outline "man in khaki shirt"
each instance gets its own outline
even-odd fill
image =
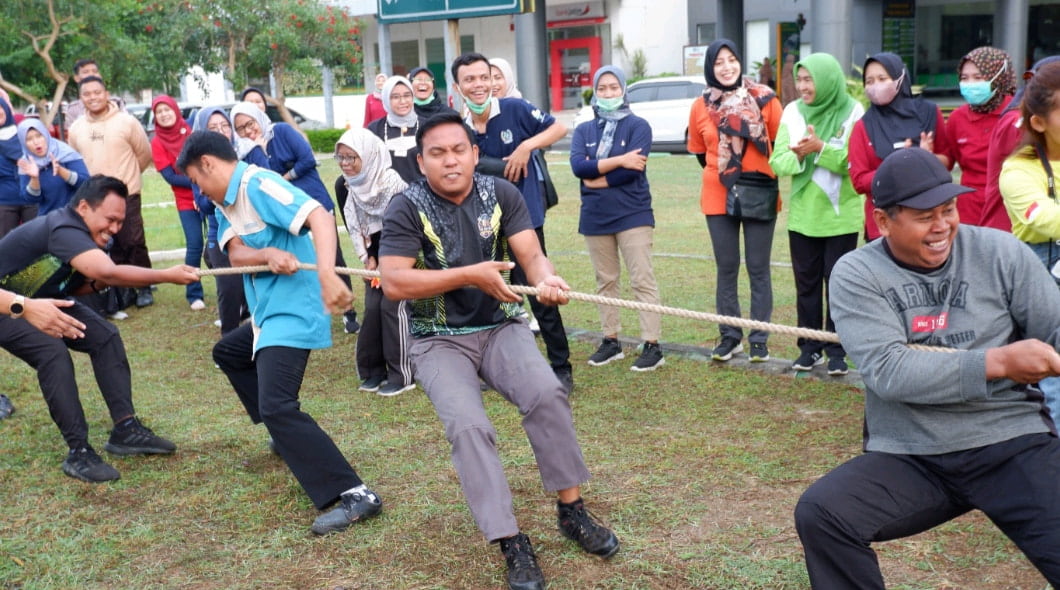
[[[79,86],[79,95],[85,107],[85,116],[78,119],[70,128],[69,144],[82,155],[90,173],[112,176],[121,180],[128,186],[129,194],[124,225],[114,237],[110,253],[111,259],[117,264],[128,264],[149,268],[151,264],[145,238],[141,206],[142,172],[153,164],[151,148],[146,133],[139,122],[112,102],[103,80],[97,76],[82,77]],[[150,287],[144,287],[137,290],[136,307],[145,307],[154,303]]]

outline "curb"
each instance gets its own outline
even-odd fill
[[[704,362],[720,367],[737,368],[743,370],[751,370],[772,375],[793,378],[808,378],[860,387],[864,387],[860,374],[856,369],[851,368],[848,374],[843,376],[829,376],[824,364],[811,371],[795,371],[790,367],[794,361],[771,356],[768,361],[751,363],[746,355],[742,353],[725,362],[714,361],[711,357],[712,348],[662,342],[658,343],[664,352],[687,358]],[[596,344],[603,339],[602,333],[585,330],[573,330],[567,329],[568,338]],[[625,349],[635,349],[641,344],[641,340],[620,336],[618,340]]]

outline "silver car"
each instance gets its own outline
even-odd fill
[[[703,76],[675,76],[643,79],[628,86],[626,94],[632,111],[648,122],[652,129],[653,140],[652,151],[661,151],[682,152],[686,151],[689,115],[693,101],[701,98],[706,84]],[[585,106],[576,116],[573,122],[574,126],[593,119],[594,115],[591,107]]]

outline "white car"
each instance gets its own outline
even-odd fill
[[[653,139],[652,150],[684,152],[686,148],[690,108],[694,101],[701,98],[706,85],[703,76],[674,76],[643,79],[627,86],[627,97],[632,111],[647,121],[652,129]],[[581,109],[574,119],[573,126],[594,119],[593,110],[589,105]]]

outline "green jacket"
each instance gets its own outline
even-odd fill
[[[808,155],[801,163],[790,147],[805,135],[806,123],[795,101],[785,106],[770,163],[777,177],[810,175],[811,179],[797,192],[788,197],[788,230],[812,237],[828,237],[860,232],[864,224],[864,212],[862,198],[852,187],[848,167],[848,141],[855,122],[864,114],[864,108],[857,104],[834,138],[821,138],[826,144],[820,153]]]

